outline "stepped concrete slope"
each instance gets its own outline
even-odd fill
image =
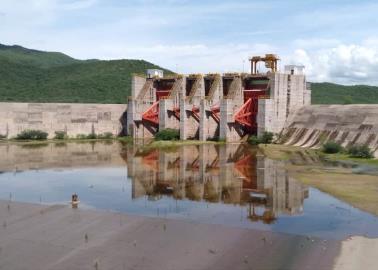
[[[378,104],[376,105],[315,105],[302,107],[293,114],[288,121],[281,137],[281,142],[285,144],[305,147],[318,148],[322,146],[325,142],[332,140],[341,144],[345,147],[358,144],[367,145],[373,150],[376,157],[378,156]]]
[[[74,137],[80,134],[89,134],[93,132],[99,134],[107,132],[111,132],[115,135],[122,133],[123,127],[122,122],[126,121],[123,116],[127,106],[122,104],[82,104],[60,103],[0,103],[0,134],[9,138],[14,137],[22,131],[29,129],[35,129],[42,130],[48,133],[50,138],[54,137],[56,131],[65,131],[69,137]]]

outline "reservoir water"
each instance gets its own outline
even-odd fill
[[[269,159],[254,149],[242,144],[230,144],[222,145],[206,144],[164,149],[151,149],[146,147],[115,142],[98,142],[94,143],[70,143],[31,145],[0,144],[0,200],[15,201],[42,204],[68,204],[72,194],[77,193],[80,200],[79,208],[119,212],[128,214],[186,220],[192,222],[197,222],[258,229],[302,235],[341,239],[351,235],[364,235],[370,237],[378,237],[378,218],[354,207],[314,188],[305,186],[289,175],[283,163]]]

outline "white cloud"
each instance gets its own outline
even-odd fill
[[[289,57],[289,61],[296,64],[304,64],[306,67],[306,71],[310,80],[317,81],[330,81],[347,84],[371,84],[378,85],[378,46],[373,46],[375,43],[374,39],[370,39],[358,45],[354,44],[341,44],[334,47],[320,48],[314,50],[308,49],[298,49]],[[365,44],[371,44],[368,46]]]
[[[357,83],[378,84],[377,64],[378,40],[376,33],[377,23],[372,19],[376,17],[378,5],[370,1],[355,4],[350,2],[340,5],[334,5],[334,0],[329,6],[312,1],[310,9],[303,4],[285,3],[278,1],[218,1],[216,5],[212,1],[162,0],[99,1],[95,0],[0,0],[0,43],[17,44],[31,48],[52,51],[60,51],[79,59],[93,58],[106,59],[132,58],[143,59],[182,73],[243,71],[249,70],[248,58],[252,55],[261,55],[267,53],[276,53],[282,57],[281,67],[285,64],[304,64],[310,81],[329,81],[352,84]],[[266,21],[266,14],[278,19]]]

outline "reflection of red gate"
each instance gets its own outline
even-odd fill
[[[258,111],[258,99],[262,98],[266,98],[266,91],[264,90],[245,90],[244,92],[244,96],[245,102],[239,110],[235,113],[234,117],[234,121],[242,125],[246,128],[247,131],[251,132],[255,130],[257,126],[257,121],[256,119]]]
[[[240,159],[234,163],[234,167],[244,179],[243,180],[243,184],[242,188],[247,190],[248,189],[257,189],[257,184],[256,165],[256,161],[255,156],[251,155],[252,154],[247,154],[247,155]]]
[[[157,172],[159,169],[159,164],[158,160],[159,156],[159,152],[156,150],[154,150],[147,154],[148,155],[143,156],[142,160],[143,164],[148,166],[152,169]]]

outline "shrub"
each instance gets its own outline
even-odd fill
[[[348,150],[348,153],[350,157],[359,158],[372,158],[374,157],[373,153],[368,146],[364,145],[353,145],[355,146],[351,146]]]
[[[0,140],[8,138],[7,137],[7,135],[0,134]]]
[[[87,139],[87,135],[83,134],[77,134],[76,137],[76,139],[81,139],[79,140],[86,139]]]
[[[54,139],[59,140],[67,139],[68,137],[66,132],[64,131],[55,131],[55,135]]]
[[[257,145],[261,143],[261,139],[258,137],[254,135],[250,137],[249,136],[248,143],[252,145]]]
[[[274,135],[272,132],[264,132],[261,137],[261,143],[265,144],[269,144],[272,143]]]
[[[179,140],[180,137],[179,130],[173,129],[168,129],[170,128],[159,131],[155,135],[155,139],[158,140],[168,141],[171,140]]]
[[[112,139],[114,137],[112,133],[110,132],[106,132],[102,134],[100,134],[98,135],[98,139]]]
[[[48,135],[49,134],[43,131],[37,130],[24,130],[16,136],[16,139],[19,140],[43,140],[47,139]]]
[[[98,137],[95,133],[91,133],[89,134],[80,134],[76,135],[76,139],[82,140],[91,139],[97,139]]]
[[[268,144],[272,143],[274,135],[273,133],[269,132],[265,132],[261,135],[263,136],[257,136],[253,135],[249,137],[248,142],[249,144],[253,145],[264,144]]]
[[[330,154],[339,153],[343,151],[343,147],[339,144],[333,141],[328,141],[327,143],[323,144],[322,152]]]
[[[95,133],[91,133],[87,135],[86,138],[87,139],[97,139],[97,135]]]

